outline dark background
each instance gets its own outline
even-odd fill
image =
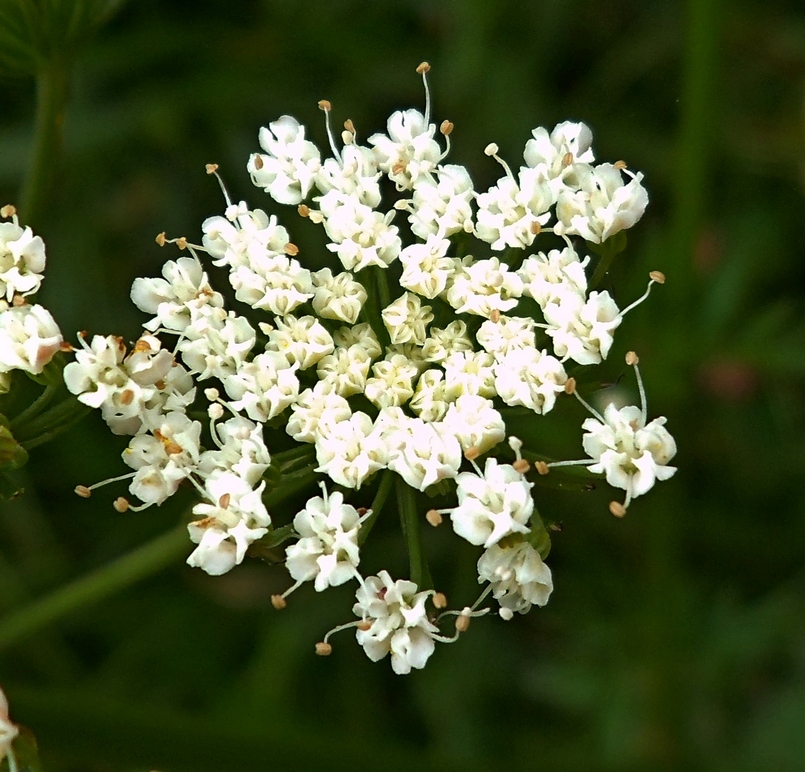
[[[319,98],[331,99],[338,121],[352,117],[362,138],[382,128],[390,111],[424,103],[416,64],[430,60],[436,119],[455,122],[453,162],[468,164],[479,189],[500,172],[481,152],[490,140],[516,165],[532,128],[572,118],[593,127],[596,157],[643,171],[652,202],[610,275],[620,298],[637,297],[651,268],[665,271],[669,282],[621,326],[609,367],[616,379],[627,348],[640,352],[652,415],[666,415],[679,445],[677,476],[635,503],[623,521],[606,513],[607,494],[547,493],[546,505],[565,524],[549,558],[557,588],[547,607],[510,622],[478,620],[457,645],[439,648],[424,672],[395,677],[386,662],[372,665],[346,632],[328,660],[311,653],[327,627],[349,619],[350,591],[300,591],[282,614],[271,609],[268,596],[288,585],[281,571],[251,562],[218,579],[186,567],[180,554],[169,567],[0,649],[0,679],[15,719],[35,730],[47,771],[58,772],[308,769],[800,770],[805,762],[805,579],[804,308],[805,14],[801,2],[622,0],[455,0],[171,2],[130,2],[90,36],[78,28],[66,54],[58,45],[58,24],[43,45],[70,86],[62,142],[42,174],[52,182],[30,209],[29,223],[46,239],[49,264],[41,298],[71,339],[77,330],[135,338],[144,318],[127,300],[133,278],[157,275],[168,254],[152,241],[160,230],[198,240],[201,220],[222,210],[220,193],[203,164],[217,161],[234,196],[275,211],[244,171],[260,126],[284,113],[295,115],[324,148]],[[124,472],[118,455],[124,446],[93,414],[71,433],[37,450],[19,478],[27,493],[0,511],[0,624],[41,597],[173,528],[187,499],[136,515],[115,514],[106,495],[85,501],[72,496],[73,486]],[[29,178],[36,95],[33,66],[9,55],[0,74],[0,203],[18,201]],[[475,554],[460,549],[437,564],[450,587],[471,597]],[[568,458],[578,454],[579,422],[555,421],[555,443]],[[0,9],[68,7],[82,2],[0,0]]]

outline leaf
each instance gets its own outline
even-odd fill
[[[23,493],[24,489],[20,486],[9,476],[3,472],[0,472],[0,500],[9,501],[17,497]]]

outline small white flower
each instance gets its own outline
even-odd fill
[[[355,344],[363,348],[372,360],[377,358],[384,352],[374,332],[368,323],[362,323],[351,327],[341,327],[333,334],[333,338],[335,345],[345,348],[349,348]]]
[[[434,319],[430,306],[423,306],[419,297],[412,293],[406,292],[381,311],[385,327],[389,332],[392,344],[411,343],[422,345],[427,337],[427,325]]]
[[[312,581],[317,592],[343,584],[357,575],[357,570],[360,560],[358,538],[361,516],[353,506],[344,503],[343,493],[337,492],[328,495],[322,482],[323,497],[310,497],[305,507],[294,518],[293,525],[300,539],[286,549],[286,566],[292,578],[297,582]]]
[[[367,379],[364,391],[367,398],[379,408],[402,405],[412,397],[414,392],[413,380],[418,374],[418,369],[408,358],[402,355],[392,355],[391,357],[376,363],[372,366],[372,377]]]
[[[608,292],[599,292],[593,291],[587,299],[573,292],[568,292],[557,302],[546,305],[544,309],[545,319],[548,325],[547,334],[552,337],[554,353],[563,360],[571,359],[582,365],[597,364],[607,357],[614,338],[614,331],[622,323],[622,315]]]
[[[449,283],[445,296],[448,302],[459,313],[468,313],[488,317],[495,311],[504,313],[514,308],[523,292],[523,282],[519,276],[497,258],[475,261],[465,259],[459,264],[456,260],[456,270]]]
[[[446,413],[450,403],[447,397],[443,371],[438,369],[430,369],[423,372],[418,381],[415,392],[409,403],[410,408],[421,418],[427,422],[433,422],[441,420]]]
[[[589,256],[582,261],[571,247],[526,257],[517,273],[524,281],[524,294],[531,297],[543,308],[550,302],[559,302],[567,293],[575,293],[586,297],[587,281],[585,270],[590,260]]]
[[[11,307],[0,312],[0,372],[6,372],[17,369],[33,374],[39,374],[58,351],[63,340],[58,326],[48,310],[39,305],[25,305]]]
[[[511,619],[515,611],[521,614],[527,613],[533,605],[545,606],[554,588],[550,569],[543,561],[538,552],[527,541],[514,539],[490,546],[482,555],[477,565],[479,583],[491,582],[493,597],[500,602],[500,616],[506,620]]]
[[[267,351],[276,351],[284,355],[290,364],[297,364],[302,371],[313,366],[322,358],[334,350],[333,338],[323,325],[314,316],[305,316],[298,319],[292,315],[288,315],[283,318],[276,318],[274,330],[262,324],[261,328],[268,336]]]
[[[467,324],[461,320],[455,320],[443,328],[430,327],[429,336],[422,345],[422,355],[425,362],[439,364],[445,361],[450,354],[473,350],[473,345],[467,333]]]
[[[390,653],[392,669],[398,674],[408,674],[412,668],[422,669],[435,648],[434,635],[438,634],[438,628],[429,620],[425,606],[433,591],[417,592],[418,588],[413,582],[402,580],[393,581],[387,571],[383,570],[376,576],[367,577],[356,593],[356,603],[353,608],[353,613],[372,625],[367,629],[358,629],[356,633],[357,640],[371,661],[378,661]]]
[[[370,417],[362,412],[356,412],[346,419],[335,422],[320,422],[317,428],[316,451],[318,466],[316,471],[325,473],[337,484],[345,487],[359,489],[362,483],[375,472],[386,467],[388,459],[388,451]]]
[[[496,321],[488,320],[483,323],[476,334],[476,339],[487,352],[492,354],[498,362],[510,352],[523,349],[533,349],[535,345],[535,321],[529,317],[512,317],[502,316]]]
[[[554,406],[557,395],[563,391],[567,376],[563,366],[556,358],[534,348],[524,348],[511,351],[498,359],[494,369],[495,373],[495,390],[502,400],[510,406],[524,406],[540,414],[548,413]]]
[[[471,203],[476,195],[467,169],[457,165],[444,165],[436,169],[432,175],[427,175],[418,180],[411,201],[409,220],[412,232],[419,237],[426,240],[433,236],[445,238],[459,232],[472,232],[473,226]]]
[[[529,490],[534,486],[510,464],[499,464],[495,458],[487,458],[484,471],[460,473],[456,479],[459,505],[449,511],[454,531],[472,544],[481,545],[488,548],[510,534],[529,532],[528,521],[534,509],[534,503]]]
[[[196,374],[198,381],[214,377],[222,380],[238,371],[246,362],[246,358],[256,342],[256,332],[247,319],[232,312],[227,313],[221,308],[208,308],[184,330],[185,338],[181,340],[177,348],[185,364],[192,373]]]
[[[301,393],[296,401],[291,407],[291,415],[286,426],[286,432],[294,439],[300,442],[312,443],[316,441],[322,427],[349,419],[353,413],[346,399],[338,394],[333,383],[326,381],[319,381],[314,389],[307,389]]]
[[[196,320],[206,307],[219,308],[223,307],[223,298],[221,294],[213,291],[200,262],[195,257],[182,257],[175,261],[166,262],[162,270],[163,278],[138,278],[134,280],[131,291],[131,298],[134,304],[145,313],[156,315],[143,325],[147,330],[154,331],[161,327],[171,331],[182,332]]]
[[[398,258],[402,246],[397,227],[390,224],[394,212],[385,215],[351,197],[342,200],[327,217],[325,221],[325,229],[332,243],[327,244],[327,249],[337,254],[344,268],[349,271],[359,271],[368,266],[386,267]]]
[[[423,114],[414,109],[394,112],[390,117],[387,126],[388,136],[379,133],[371,136],[368,141],[374,148],[374,153],[380,169],[396,184],[398,190],[411,189],[422,178],[437,167],[441,157],[441,149],[434,138],[436,130],[435,124],[428,124]]]
[[[266,154],[254,154],[250,157],[247,168],[255,185],[265,190],[277,203],[293,205],[299,204],[309,194],[321,166],[321,158],[318,148],[311,142],[305,139],[305,129],[293,117],[285,115],[259,130],[259,142]]]
[[[241,200],[240,204],[229,206],[225,217],[215,216],[204,221],[202,225],[203,236],[202,243],[216,266],[227,266],[233,271],[243,266],[257,270],[261,264],[284,254],[289,241],[288,231],[279,225],[275,215],[268,216],[262,209],[249,210],[245,202]]]
[[[354,144],[346,144],[342,150],[340,159],[330,157],[324,161],[316,177],[315,185],[325,195],[315,198],[326,217],[331,209],[325,201],[331,191],[336,193],[341,200],[346,197],[354,197],[362,204],[374,208],[379,206],[381,199],[380,187],[378,181],[381,175],[374,154],[370,148]]]
[[[400,254],[400,261],[403,266],[403,271],[400,281],[401,286],[419,294],[429,299],[433,299],[444,291],[455,270],[454,261],[446,255],[451,246],[448,240],[439,236],[430,236],[425,244],[415,244],[405,247]]]
[[[232,408],[239,411],[245,411],[250,418],[255,421],[265,422],[277,416],[296,400],[299,393],[299,384],[296,365],[291,365],[286,357],[276,351],[267,351],[240,366],[238,370],[224,379],[224,387],[229,397],[233,400]]]
[[[566,187],[573,188],[578,187],[579,168],[584,172],[594,161],[594,156],[591,148],[592,134],[586,124],[567,121],[557,125],[549,135],[546,129],[541,127],[532,131],[533,138],[526,143],[524,157],[527,166],[537,169],[548,178],[550,187],[554,195],[554,201],[560,191]]]
[[[559,235],[578,235],[590,242],[600,243],[622,230],[632,227],[642,216],[648,203],[648,195],[641,183],[643,176],[641,172],[631,176],[629,183],[624,183],[620,170],[612,164],[601,164],[580,177],[580,189],[575,191],[565,190],[559,194],[556,210],[557,222],[553,231]]]
[[[324,268],[313,274],[314,293],[312,304],[314,311],[322,318],[333,319],[353,324],[357,321],[360,311],[367,299],[367,292],[363,285],[354,279],[351,273],[346,272],[334,276],[330,268]]]
[[[44,243],[40,236],[34,236],[30,227],[20,228],[15,215],[13,222],[0,222],[0,297],[10,303],[15,294],[26,296],[36,293],[40,288],[46,261]]]
[[[480,453],[485,453],[504,439],[506,435],[506,427],[501,415],[495,408],[491,400],[478,395],[463,394],[450,404],[442,421],[443,428],[457,439],[463,451],[476,447]]]
[[[422,491],[443,479],[456,477],[462,462],[461,447],[455,437],[439,425],[425,422],[421,419],[404,416],[395,425],[384,430],[384,437],[390,449],[388,464],[388,468],[398,473],[408,485],[417,490]]]
[[[446,395],[451,401],[463,394],[473,394],[488,398],[495,397],[495,385],[494,357],[486,352],[461,351],[450,354],[442,364],[445,370]]]
[[[371,358],[364,348],[356,344],[348,348],[336,347],[332,353],[319,360],[317,367],[317,374],[322,381],[332,384],[334,391],[343,397],[347,397],[363,392],[366,387],[367,379],[371,364]]]
[[[608,484],[627,491],[627,507],[629,500],[645,493],[652,488],[655,482],[669,479],[677,469],[667,464],[676,455],[676,445],[674,439],[664,427],[666,420],[663,416],[646,424],[646,415],[636,406],[626,406],[619,409],[613,404],[609,404],[605,410],[602,422],[595,418],[586,419],[581,427],[586,431],[582,441],[585,452],[596,462],[588,467],[592,473],[605,473]]]
[[[250,486],[256,486],[270,464],[270,454],[264,442],[262,433],[263,429],[262,425],[251,421],[239,415],[215,426],[215,435],[213,439],[219,443],[219,449],[204,451],[199,458],[198,473],[206,478],[226,472],[232,472],[243,480]]]

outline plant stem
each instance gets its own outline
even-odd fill
[[[48,385],[40,395],[27,407],[16,416],[10,420],[10,426],[13,430],[28,419],[40,413],[52,400],[59,390],[59,386]]]
[[[37,76],[37,102],[34,132],[34,142],[30,164],[20,195],[20,219],[27,224],[38,224],[52,179],[56,162],[62,143],[63,128],[69,88],[69,67],[65,63],[57,59],[43,65]]]
[[[402,528],[409,555],[410,578],[417,586],[419,590],[432,588],[432,580],[422,546],[420,524],[417,509],[416,492],[398,476],[397,481],[397,496]]]
[[[359,531],[358,538],[358,543],[361,547],[366,540],[380,513],[391,490],[395,475],[390,470],[384,470],[380,473],[381,477],[379,488],[371,505],[371,513],[363,523]]]
[[[182,525],[106,565],[73,581],[69,584],[5,617],[0,623],[0,650],[13,644],[77,610],[109,597],[142,579],[158,572],[172,563],[189,547],[186,527]]]

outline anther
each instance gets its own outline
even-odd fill
[[[576,382],[575,378],[571,377],[567,379],[564,385],[564,389],[565,393],[570,394],[574,394],[576,391]]]
[[[437,527],[443,522],[443,518],[441,514],[438,510],[434,509],[429,509],[426,514],[426,520],[432,527]]]
[[[7,204],[0,208],[0,217],[6,218],[10,218],[14,216],[17,212],[16,207],[10,204]]]
[[[118,497],[113,503],[113,507],[116,511],[120,513],[124,513],[129,510],[130,506],[129,502],[126,498],[122,497]]]
[[[631,366],[635,365],[639,363],[639,358],[637,354],[633,351],[628,351],[625,357],[625,361],[627,365]]]
[[[271,603],[273,607],[277,610],[281,610],[285,608],[287,604],[285,598],[280,594],[275,594],[271,596]],[[326,643],[322,645],[327,645]]]
[[[531,466],[529,462],[525,459],[522,458],[515,461],[512,465],[515,470],[519,473],[524,475],[530,470]]]
[[[471,617],[469,613],[467,613],[468,609],[466,609],[456,618],[455,627],[457,632],[462,633],[467,631],[470,625]]]
[[[299,248],[293,243],[289,242],[289,243],[285,245],[284,250],[285,254],[292,256],[296,256],[299,252]]]
[[[347,119],[344,123],[344,129],[351,134],[355,135],[356,131],[352,119]]]
[[[219,498],[218,505],[221,509],[228,509],[231,499],[231,494],[225,493]]]
[[[617,160],[613,165],[616,169],[620,170],[624,170],[628,167],[627,166],[626,162],[622,160]]]
[[[451,135],[454,129],[454,124],[448,120],[444,120],[440,126],[440,133],[446,137]]]
[[[494,143],[489,143],[484,150],[485,155],[492,157],[496,155],[499,151],[498,145]]]
[[[186,249],[188,244],[186,237],[181,237],[175,240],[175,242],[179,249],[182,250]]]
[[[662,272],[658,271],[651,271],[649,275],[651,280],[652,280],[656,283],[660,284],[664,284],[666,280],[665,276]]]
[[[548,474],[550,470],[548,464],[544,461],[537,461],[534,465],[536,470],[539,475],[544,476]]]
[[[74,491],[78,496],[83,498],[87,498],[91,497],[91,490],[89,487],[82,485],[77,485],[74,490]]]
[[[331,111],[332,106],[329,100],[324,99],[318,101],[318,106],[322,111],[327,112]]]
[[[477,446],[473,446],[464,451],[464,456],[467,460],[472,461],[476,459],[481,455],[480,450]]]
[[[315,653],[319,656],[329,656],[332,652],[332,646],[328,643],[322,642],[318,642],[315,646]]]
[[[372,623],[368,620],[362,620],[356,625],[357,629],[365,632],[372,628]]]
[[[218,164],[211,163],[209,163],[205,165],[206,173],[209,175],[213,174],[217,171],[218,167],[219,169]]]
[[[172,440],[165,443],[164,447],[167,454],[171,455],[175,455],[183,452],[182,446]]]
[[[261,155],[257,154],[254,157],[254,165],[257,170],[259,170],[263,168],[264,164],[264,162]]]
[[[62,341],[59,347],[59,350],[66,353],[72,352],[76,349],[67,341]]]
[[[310,208],[304,204],[300,204],[297,210],[299,215],[305,218],[310,217]]]
[[[161,247],[165,245],[167,240],[165,232],[164,231],[160,233],[155,237],[155,242]]]
[[[497,309],[493,309],[490,314],[490,320],[494,323],[499,323],[501,316],[501,312]]]
[[[12,306],[19,308],[26,305],[26,300],[22,295],[18,294],[14,294],[12,301]]]
[[[530,225],[530,230],[533,235],[538,235],[542,230],[542,226],[537,220]]]
[[[120,403],[126,406],[130,405],[133,401],[134,397],[134,391],[130,389],[127,389],[122,392],[120,396]]]
[[[441,609],[446,608],[447,604],[447,599],[444,593],[436,592],[433,596],[432,600],[433,604],[436,609]]]
[[[571,152],[567,152],[563,157],[562,161],[562,165],[566,167],[570,166],[573,161],[573,155]]]
[[[219,391],[215,388],[210,388],[204,389],[204,394],[207,399],[211,401],[216,401],[219,397]]]
[[[425,74],[429,72],[431,68],[430,64],[426,61],[423,61],[417,66],[416,71],[419,74]]]
[[[614,501],[609,502],[609,509],[610,513],[616,517],[621,518],[625,516],[627,510],[620,502]]]
[[[223,417],[224,413],[224,407],[219,403],[214,403],[209,406],[207,412],[209,417],[213,420],[217,420]]]

